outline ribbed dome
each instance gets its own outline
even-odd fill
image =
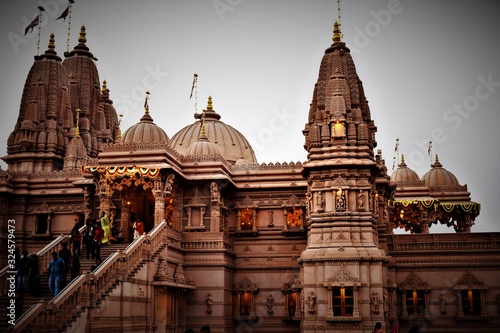
[[[443,168],[441,163],[439,161],[438,156],[436,156],[435,164],[432,164],[431,169],[427,173],[423,175],[422,180],[425,181],[426,186],[432,187],[433,186],[460,186],[460,184],[455,176],[450,172]]]
[[[185,154],[185,156],[192,157],[211,156],[215,157],[220,155],[220,153],[216,146],[208,140],[206,136],[203,132],[203,127],[202,129],[202,133],[197,141],[190,145]]]
[[[162,142],[167,143],[170,141],[167,135],[162,128],[153,123],[153,120],[148,111],[147,111],[140,120],[140,122],[134,125],[125,131],[122,136],[120,141],[122,144],[141,143],[145,143]]]
[[[415,181],[420,182],[420,178],[417,173],[408,167],[405,162],[404,157],[403,155],[402,158],[401,162],[398,167],[393,173],[391,176],[391,181],[396,182],[406,182]]]
[[[257,161],[253,150],[246,138],[238,131],[220,120],[220,115],[213,110],[211,97],[209,96],[207,108],[202,114],[195,114],[195,118],[199,119],[203,118],[203,122],[206,130],[206,135],[210,144],[215,146],[222,156],[230,163],[235,163],[238,159],[243,159],[257,164]],[[185,127],[178,132],[172,137],[171,146],[183,155],[187,155],[189,149],[194,143],[198,142],[200,130],[201,132],[202,121],[197,121],[192,124]]]

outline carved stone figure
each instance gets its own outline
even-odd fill
[[[268,213],[269,219],[268,226],[270,226],[270,227],[274,225],[273,220],[274,211],[273,210],[269,210]]]
[[[358,204],[358,209],[364,209],[364,198],[363,191],[361,190],[357,198]]]
[[[372,312],[375,313],[379,313],[379,311],[380,301],[379,296],[377,292],[373,292],[372,295]]]
[[[306,195],[307,209],[308,213],[310,213],[312,209],[312,195],[310,191],[307,191],[305,197]]]
[[[336,191],[335,206],[336,211],[345,211],[346,209],[346,203],[345,194],[343,190],[339,188],[337,192]]]
[[[445,314],[446,312],[446,308],[447,302],[445,296],[442,294],[441,294],[439,299],[440,311],[441,314]]]
[[[317,202],[318,211],[323,211],[324,207],[324,201],[322,192],[317,192],[316,198]]]
[[[315,313],[316,307],[316,297],[313,291],[311,291],[308,297],[309,310],[308,310],[310,314],[311,314]]]
[[[273,312],[274,302],[274,298],[271,293],[267,297],[267,301],[266,306],[267,304],[267,310],[268,314],[272,314]]]
[[[90,206],[91,202],[91,192],[89,186],[85,186],[83,190],[84,197],[84,201],[87,206]]]
[[[212,309],[214,301],[213,300],[212,294],[209,293],[207,296],[205,303],[206,303],[207,308],[206,312],[208,313],[206,314],[211,314],[213,310]]]
[[[212,182],[210,188],[211,194],[211,198],[212,202],[219,202],[220,200],[220,194],[219,190],[218,185],[216,182]]]
[[[167,177],[165,184],[164,192],[167,192],[165,193],[169,194],[171,193],[173,189],[173,185],[175,176],[174,174],[169,174]]]

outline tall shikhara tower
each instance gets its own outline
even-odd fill
[[[376,322],[387,320],[387,262],[385,238],[387,221],[387,201],[391,195],[390,181],[380,154],[374,155],[376,129],[350,51],[342,41],[339,24],[335,21],[333,43],[326,51],[321,62],[318,79],[314,89],[308,120],[303,131],[305,138],[305,148],[308,152],[308,161],[304,165],[303,174],[308,184],[308,244],[300,259],[303,306],[302,332],[322,332],[333,329],[337,332],[369,332]]]

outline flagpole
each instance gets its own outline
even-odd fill
[[[38,18],[38,32],[37,49],[37,56],[39,56],[41,33],[41,16],[43,11],[45,11],[44,7],[40,5],[38,7],[39,11]]]
[[[396,142],[395,147],[393,159],[393,171],[396,165],[399,166],[399,138],[396,138]]]
[[[194,73],[193,77],[193,81],[191,91],[190,98],[190,100],[193,95],[193,91],[194,93],[195,100],[194,104],[195,114],[197,114],[198,108],[198,93],[197,86],[198,74],[196,73]]]
[[[69,4],[68,25],[67,43],[67,48],[66,52],[69,52],[70,34],[71,24],[71,17],[72,5],[74,2],[73,0],[69,0]]]
[[[197,114],[198,110],[198,90],[197,86],[198,76],[196,73],[196,77],[195,92],[195,111]]]
[[[430,164],[432,167],[433,162],[432,155],[432,141],[429,141],[428,148],[428,154],[430,158]]]

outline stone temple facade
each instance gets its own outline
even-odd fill
[[[122,229],[129,245],[113,253],[96,268],[78,277],[54,299],[39,301],[9,330],[21,332],[183,332],[187,327],[198,331],[202,325],[210,325],[212,332],[371,332],[378,321],[386,332],[406,332],[415,324],[424,332],[500,332],[500,233],[471,233],[480,205],[471,200],[469,191],[437,160],[421,178],[402,161],[396,171],[389,176],[381,151],[376,151],[376,126],[351,54],[335,23],[333,44],[325,50],[309,110],[304,110],[306,162],[298,163],[259,164],[249,143],[240,131],[223,122],[210,96],[205,109],[189,124],[170,137],[155,123],[146,98],[144,116],[122,133],[106,82],[101,82],[82,27],[77,46],[62,59],[56,52],[52,35],[45,53],[36,57],[26,80],[17,122],[8,140],[5,170],[0,170],[0,206],[1,248],[7,248],[10,221],[16,220],[15,235],[19,248],[39,255],[41,271],[46,271],[48,253],[59,248],[74,225],[105,212]],[[133,240],[130,224],[138,218],[145,222],[146,233]],[[435,234],[430,232],[432,224],[446,224],[457,233]],[[7,298],[7,267],[2,270],[1,299]],[[405,228],[408,234],[393,234],[395,228]],[[2,268],[7,264],[8,255],[2,252]]]

